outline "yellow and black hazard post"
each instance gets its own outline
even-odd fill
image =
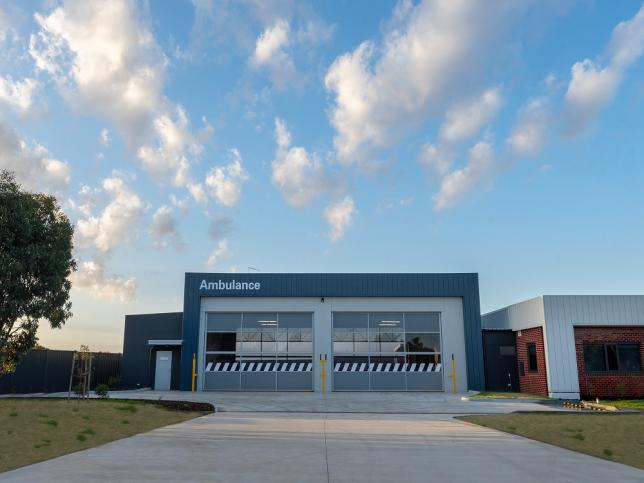
[[[196,355],[197,354],[193,353],[192,368],[192,381],[191,388],[192,392],[195,392],[196,384],[196,375],[197,377],[196,368]]]
[[[454,355],[453,353],[451,356],[451,369],[452,389],[453,393],[456,394],[456,369]]]
[[[325,398],[326,392],[325,382],[326,380],[326,368],[327,356],[325,353],[324,355],[320,354],[320,369],[321,387],[322,393]]]

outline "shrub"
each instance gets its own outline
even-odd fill
[[[110,387],[106,384],[99,384],[95,389],[95,394],[101,398],[108,398],[109,396],[109,391]]]
[[[121,385],[121,378],[118,376],[110,376],[108,379],[107,385],[112,389],[119,388]]]

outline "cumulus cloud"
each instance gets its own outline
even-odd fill
[[[221,166],[217,166],[211,169],[206,178],[206,185],[210,191],[211,195],[221,204],[227,206],[234,206],[238,201],[241,195],[241,185],[248,179],[248,175],[243,167],[241,155],[237,149],[233,148],[229,150],[230,161],[227,165]]]
[[[15,111],[19,114],[23,115],[29,112],[32,106],[35,93],[39,85],[37,80],[30,78],[26,78],[21,81],[16,79],[15,82],[11,76],[4,77],[0,76],[0,104],[4,104]]]
[[[603,68],[600,62],[587,59],[577,62],[571,67],[571,77],[566,94],[566,132],[570,135],[580,134],[589,124],[601,109],[605,105],[613,98],[628,68],[644,54],[644,4],[631,20],[621,22],[616,26],[612,33],[611,39],[604,55],[607,59]]]
[[[102,128],[100,134],[100,142],[104,147],[108,147],[110,145],[111,139],[110,133],[108,129],[106,128]]]
[[[0,169],[5,169],[14,172],[17,180],[30,189],[52,192],[64,189],[70,181],[71,173],[69,165],[65,162],[54,158],[44,146],[36,145],[30,146],[15,129],[0,119]]]
[[[330,112],[330,120],[336,131],[334,142],[339,160],[345,163],[360,161],[374,148],[388,147],[409,131],[409,127],[442,108],[456,89],[473,83],[477,72],[495,52],[510,20],[522,7],[511,1],[490,2],[479,0],[456,1],[450,0],[426,0],[415,6],[397,10],[392,30],[386,35],[382,47],[370,42],[364,42],[353,51],[338,56],[325,75],[325,86],[336,98]],[[465,124],[452,124],[453,132],[456,136],[471,129]]]
[[[428,143],[422,147],[419,159],[421,165],[425,167],[431,175],[439,177],[445,176],[451,167],[455,155],[454,151],[456,146],[460,143],[479,133],[481,129],[495,117],[503,103],[500,87],[484,90],[478,97],[465,102],[456,103],[447,110],[444,120],[439,130],[438,140],[437,144]]]
[[[102,181],[102,192],[109,196],[109,201],[100,214],[88,216],[78,221],[77,228],[77,234],[81,245],[93,244],[99,252],[109,252],[120,243],[129,239],[144,211],[143,203],[138,195],[126,182],[122,177],[115,175]]]
[[[324,212],[324,218],[330,229],[328,235],[332,242],[335,242],[339,240],[345,235],[346,231],[351,225],[356,211],[353,199],[347,196],[340,200],[332,203],[328,205]]]
[[[210,268],[216,268],[222,260],[229,256],[229,248],[227,239],[221,239],[213,251],[206,261],[205,265]]]
[[[291,33],[289,24],[287,21],[280,19],[273,25],[265,29],[256,41],[255,48],[251,58],[251,65],[257,68],[265,67],[269,69],[271,81],[277,89],[283,90],[294,85],[299,85],[301,79],[292,57],[285,49],[289,46]]]
[[[275,122],[275,135],[277,146],[275,158],[272,162],[272,182],[278,188],[289,205],[300,208],[309,204],[322,193],[332,188],[336,181],[326,174],[316,153],[309,153],[304,147],[291,147],[291,134],[285,122],[276,117]]]
[[[60,91],[71,104],[98,113],[111,121],[144,167],[160,182],[168,182],[186,188],[192,193],[198,190],[190,189],[194,182],[189,176],[190,156],[201,152],[201,147],[189,130],[187,117],[181,106],[175,105],[164,96],[163,89],[166,76],[167,60],[157,43],[147,23],[140,14],[135,3],[127,0],[107,0],[92,2],[81,0],[67,0],[47,14],[34,14],[40,30],[30,36],[29,51],[38,69],[48,72],[55,81]]]
[[[149,228],[149,232],[155,246],[164,248],[171,244],[175,246],[181,246],[181,240],[178,229],[178,220],[175,215],[174,211],[170,206],[162,205],[157,209],[153,215],[151,223]]]
[[[469,153],[467,165],[450,173],[444,177],[441,183],[440,191],[433,196],[435,210],[442,210],[452,205],[462,196],[473,188],[490,179],[493,175],[495,168],[494,154],[490,143],[486,141],[481,141],[472,147]]]
[[[225,215],[221,214],[217,214],[211,219],[208,230],[208,233],[211,238],[215,240],[220,240],[228,236],[235,228],[233,219]]]
[[[79,263],[78,270],[71,275],[73,287],[87,291],[90,295],[96,298],[117,301],[124,303],[131,301],[134,298],[136,290],[136,282],[135,278],[110,277],[105,274],[105,267],[103,262],[97,258],[93,260],[85,261]]]
[[[550,119],[550,105],[549,100],[545,97],[530,98],[520,109],[518,119],[507,141],[515,155],[536,155],[547,144],[548,130],[548,123]]]

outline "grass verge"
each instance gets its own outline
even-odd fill
[[[601,400],[602,403],[615,406],[619,408],[641,410],[639,411],[644,411],[644,399],[636,399],[634,400]]]
[[[179,411],[142,401],[94,400],[83,400],[47,399],[43,398],[27,399],[0,399],[0,472],[5,471],[99,445],[118,439],[197,417],[207,413],[200,411]]]
[[[456,419],[515,434],[583,453],[644,469],[644,415],[634,414],[574,413],[512,413],[514,414],[461,416]]]
[[[546,400],[550,398],[540,395],[532,394],[528,393],[514,392],[481,392],[477,394],[468,397],[472,398],[479,399],[515,399]]]

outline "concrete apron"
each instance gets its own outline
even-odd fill
[[[554,411],[562,408],[537,403],[514,400],[482,402],[463,399],[464,394],[428,393],[366,392],[350,392],[321,394],[309,392],[196,392],[138,390],[111,392],[110,398],[155,400],[162,399],[207,402],[212,403],[218,412],[282,412],[305,413],[358,413],[405,414],[469,414],[506,413],[518,411]]]

